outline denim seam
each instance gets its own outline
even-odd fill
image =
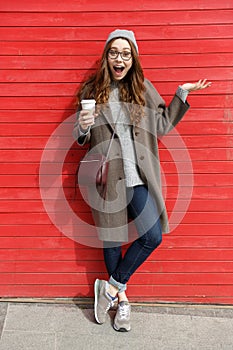
[[[134,266],[136,261],[137,261],[138,256],[140,255],[143,250],[143,248],[145,247],[141,246],[139,251],[137,255],[134,260],[134,261],[128,269],[128,271]],[[142,212],[142,210],[139,215],[133,204],[131,202],[131,205],[138,218]],[[143,230],[146,231],[144,224],[141,219],[140,221],[142,224]],[[146,201],[147,202],[148,200],[148,196]],[[144,206],[143,211],[145,207],[146,206]],[[143,233],[145,234],[148,232]]]
[[[145,205],[142,211],[138,214],[138,213],[133,204],[131,204],[132,207],[137,216],[136,219],[137,220],[139,218],[145,207]],[[143,231],[146,235],[146,229],[142,220],[141,219],[139,220],[140,224],[142,224]],[[148,199],[149,198],[147,198],[146,203]]]

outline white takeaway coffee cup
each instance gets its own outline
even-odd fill
[[[87,110],[90,111],[90,114],[93,114],[95,110],[95,106],[96,102],[94,99],[85,99],[81,100],[81,105],[83,110]]]

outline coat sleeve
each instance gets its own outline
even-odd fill
[[[167,108],[164,102],[163,102],[158,106],[157,117],[157,133],[160,135],[164,135],[170,132],[178,123],[183,117],[189,108],[189,105],[186,101],[185,103],[176,95],[175,95],[172,100],[168,107]]]
[[[185,104],[176,94],[173,98],[168,107],[165,104],[165,102],[151,83],[147,80],[149,95],[149,100],[151,100],[152,105],[155,110],[155,114],[157,127],[157,135],[164,135],[170,132],[178,123],[182,119],[184,115],[190,107],[186,100]]]
[[[89,130],[88,128],[88,132],[84,134],[84,133],[81,132],[78,120],[79,112],[78,110],[77,113],[77,117],[76,121],[74,125],[73,132],[73,137],[77,143],[81,146],[82,146],[90,142],[91,134],[90,128]]]
[[[90,142],[91,136],[91,128],[89,128],[87,133],[83,133],[80,129],[79,122],[78,123],[79,115],[79,114],[81,110],[81,106],[79,104],[76,114],[76,121],[74,125],[73,132],[73,137],[77,143],[81,146],[83,146],[88,143]],[[80,99],[84,99],[85,97],[85,88],[83,92],[82,91],[82,95],[80,98]]]

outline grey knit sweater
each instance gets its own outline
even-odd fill
[[[109,97],[109,102],[113,118],[116,120],[117,118],[116,128],[116,132],[119,138],[122,150],[123,163],[126,183],[126,187],[131,187],[143,184],[141,179],[137,170],[137,164],[135,151],[134,144],[132,138],[132,130],[131,132],[132,127],[129,117],[126,115],[124,110],[119,102],[119,92],[118,87],[114,84]]]

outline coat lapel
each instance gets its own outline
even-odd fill
[[[113,131],[115,127],[114,119],[111,111],[110,104],[108,103],[101,105],[101,109],[100,109],[102,118],[101,122],[104,123],[106,122],[111,128]]]
[[[106,104],[104,104],[101,106],[100,112],[101,114],[100,115],[103,117],[101,118],[102,120],[101,120],[101,123],[107,123],[107,125],[112,129],[112,131],[116,130],[116,122],[117,122],[117,120],[119,120],[120,114],[122,109],[122,106],[120,102],[117,102],[119,108],[116,113],[114,113],[114,107],[113,107],[113,113],[112,113],[112,109],[111,109],[110,103],[106,103]],[[114,113],[114,117],[113,117],[113,113]]]

